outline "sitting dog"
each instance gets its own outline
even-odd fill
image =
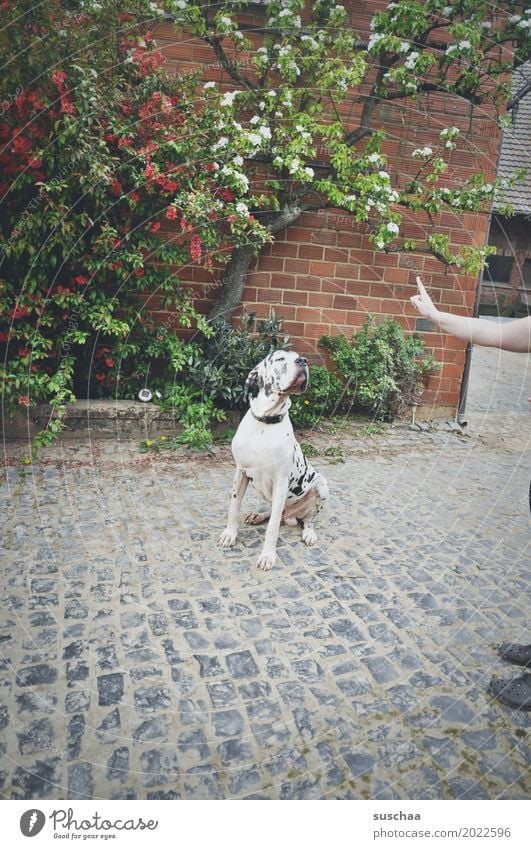
[[[319,511],[329,492],[326,480],[308,462],[295,438],[288,412],[291,405],[290,395],[301,395],[308,385],[309,375],[307,360],[293,352],[279,350],[270,354],[250,372],[246,381],[244,395],[246,401],[250,397],[250,408],[242,420],[232,442],[232,451],[236,466],[227,526],[219,538],[219,544],[223,547],[232,546],[236,540],[241,503],[250,480],[271,506],[267,512],[249,514],[244,521],[249,524],[258,524],[269,519],[263,549],[255,564],[262,570],[269,570],[274,566],[276,558],[276,546],[281,522],[302,528],[302,540],[307,545],[313,545],[317,538],[311,520]]]

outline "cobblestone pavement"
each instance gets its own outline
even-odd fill
[[[295,528],[282,529],[279,566],[265,574],[253,567],[264,528],[243,527],[236,548],[220,552],[215,541],[224,524],[232,469],[227,448],[208,458],[139,455],[135,442],[63,442],[21,473],[11,459],[20,447],[11,444],[2,492],[4,540],[0,730],[1,738],[0,793],[11,799],[371,798],[524,799],[529,750],[524,739],[531,715],[511,711],[490,700],[486,689],[492,674],[509,677],[520,672],[497,658],[496,643],[507,640],[529,641],[529,416],[525,388],[528,357],[479,350],[475,353],[466,436],[447,430],[413,432],[404,427],[367,437],[353,426],[303,437],[322,451],[313,461],[329,478],[332,494],[316,547],[304,548]],[[329,445],[344,447],[345,463],[324,454]]]

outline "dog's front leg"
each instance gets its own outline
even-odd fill
[[[257,567],[265,571],[270,569],[274,566],[276,559],[276,547],[282,515],[288,493],[288,480],[284,479],[275,483],[273,487],[271,509],[271,513],[266,531],[263,549],[256,563]]]
[[[237,469],[234,478],[229,509],[228,520],[227,526],[220,536],[218,542],[221,547],[229,547],[233,545],[237,538],[238,526],[238,519],[242,501],[249,483],[249,479],[242,470]]]

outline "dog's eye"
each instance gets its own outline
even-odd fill
[[[277,357],[276,360],[277,362],[284,361],[286,358],[283,356],[279,356],[281,357]]]

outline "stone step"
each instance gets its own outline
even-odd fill
[[[64,429],[61,434],[63,438],[70,436],[75,438],[90,433],[103,437],[133,437],[146,438],[159,433],[172,434],[182,430],[173,411],[163,412],[156,404],[125,400],[96,400],[79,400],[68,406]],[[12,419],[4,420],[3,435],[5,439],[30,438],[46,425],[50,415],[50,406],[42,404],[30,410],[18,412]]]

